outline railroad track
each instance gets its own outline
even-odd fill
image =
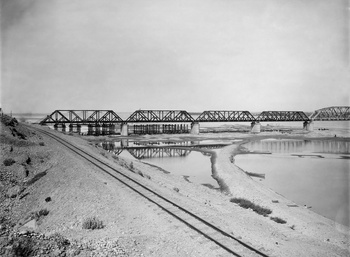
[[[64,139],[48,131],[30,126],[30,128],[34,129],[62,144],[73,152],[89,162],[121,183],[130,189],[160,208],[165,212],[172,216],[203,236],[210,241],[214,243],[233,256],[262,256],[267,257],[268,255],[235,237],[229,233],[223,230],[193,213],[189,210],[170,200],[122,172],[107,164]]]

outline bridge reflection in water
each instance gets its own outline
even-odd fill
[[[184,157],[190,154],[191,150],[187,149],[172,147],[147,146],[125,146],[121,148],[117,147],[115,147],[114,143],[102,142],[104,143],[101,143],[102,148],[108,151],[112,152],[117,155],[119,155],[125,150],[129,152],[134,158],[139,159],[153,158],[176,157]]]
[[[256,151],[278,153],[295,153],[304,152],[325,153],[346,154],[350,154],[350,142],[346,141],[322,140],[264,140],[259,141],[255,141],[244,144],[245,147],[252,151]]]
[[[130,142],[125,140],[118,142],[101,142],[100,145],[103,149],[113,153],[116,155],[119,155],[125,150],[131,154],[134,158],[139,159],[154,158],[177,157],[184,157],[189,155],[193,150],[200,151],[203,155],[210,156],[211,154],[205,151],[201,151],[200,149],[215,149],[222,148],[230,143],[209,144],[205,144],[200,142],[192,141],[170,142]]]
[[[137,159],[153,158],[174,157],[183,157],[189,155],[191,151],[189,150],[180,149],[176,148],[157,148],[151,147],[153,148],[141,148],[127,149],[127,150],[131,155]]]

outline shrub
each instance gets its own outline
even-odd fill
[[[41,146],[45,146],[45,143],[44,142],[40,142],[39,145]]]
[[[230,201],[231,202],[238,204],[241,207],[247,209],[252,209],[252,210],[260,215],[267,216],[273,212],[270,209],[257,205],[250,201],[246,199],[242,198],[231,198]]]
[[[231,198],[230,201],[231,202],[238,204],[241,207],[247,209],[252,208],[253,204],[254,205],[251,201],[241,198]]]
[[[258,206],[257,206],[252,210],[255,212],[261,215],[266,216],[267,216],[273,212],[269,209],[264,207]]]
[[[52,200],[51,197],[49,197],[45,198],[46,203],[47,202],[50,202]]]
[[[177,192],[179,192],[179,188],[175,187],[172,189]]]
[[[13,249],[14,256],[32,256],[33,252],[34,254],[34,249],[35,243],[33,239],[29,237],[22,237],[14,239],[12,250]]]
[[[68,245],[70,245],[70,241],[66,238],[64,237],[60,234],[56,232],[57,233],[52,234],[50,237],[50,239],[54,240],[59,248],[62,248]]]
[[[10,166],[14,164],[15,162],[16,161],[11,158],[7,158],[9,159],[5,159],[3,162],[5,166]]]
[[[103,222],[99,220],[95,217],[90,217],[88,218],[83,221],[83,226],[82,224],[83,229],[92,229],[90,230],[98,229],[102,229],[104,227]]]
[[[50,212],[46,209],[41,209],[39,212],[39,216],[47,216],[49,213]]]
[[[14,118],[8,117],[8,119],[4,121],[4,122],[6,126],[10,126],[14,127],[18,125],[18,120],[17,122],[16,118]]]
[[[269,218],[277,223],[283,224],[288,223],[286,221],[278,217],[271,217]],[[291,228],[294,229],[294,228],[295,227]]]
[[[134,170],[134,166],[132,161],[130,164],[130,169],[133,170]]]
[[[47,216],[49,212],[47,209],[42,209],[39,211],[33,212],[31,213],[31,217],[35,219],[35,220],[39,220],[41,216],[42,217],[43,216]]]

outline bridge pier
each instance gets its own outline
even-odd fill
[[[313,131],[314,129],[314,122],[312,121],[305,121],[303,124],[303,129],[309,131]]]
[[[107,125],[106,124],[102,124],[102,135],[106,135],[107,133]]]
[[[128,124],[126,123],[122,123],[121,131],[121,135],[124,136],[128,136]]]
[[[261,126],[260,122],[256,121],[255,123],[255,121],[251,123],[251,132],[254,133],[260,133],[261,131]]]
[[[199,122],[193,122],[191,125],[191,130],[190,134],[197,135],[200,133],[200,127]]]
[[[79,124],[77,124],[77,133],[80,134],[81,132],[81,125]]]
[[[101,134],[101,126],[98,124],[96,124],[95,129],[95,135],[98,136]]]
[[[116,133],[115,129],[116,131],[116,126],[113,124],[112,124],[108,127],[109,130],[109,134],[115,134]]]
[[[66,132],[66,125],[64,124],[62,124],[62,131],[65,132]]]
[[[69,132],[72,133],[73,131],[73,124],[69,124]]]
[[[126,139],[122,139],[121,142],[121,147],[128,147],[129,145],[129,141]]]
[[[92,125],[88,125],[88,135],[93,135],[94,133],[94,129]]]

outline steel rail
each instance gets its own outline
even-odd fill
[[[188,226],[194,230],[219,246],[224,249],[232,255],[242,257],[241,255],[231,249],[227,246],[220,242],[212,236],[191,224],[179,215],[168,209],[172,208],[166,207],[152,199],[144,193],[140,192],[140,190],[129,184],[116,176],[109,171],[102,167],[98,164],[91,160],[92,159],[105,166],[112,170],[126,179],[132,182],[138,186],[143,189],[172,206],[177,208],[192,218],[203,223],[208,227],[214,230],[224,236],[236,242],[240,245],[254,253],[259,256],[269,257],[268,255],[253,247],[245,243],[239,239],[224,231],[188,210],[182,207],[151,189],[145,186],[139,182],[125,174],[119,171],[83,150],[77,147],[66,140],[51,133],[41,129],[30,127],[50,137],[63,145],[92,164],[111,176],[132,190],[157,206],[169,214]]]

